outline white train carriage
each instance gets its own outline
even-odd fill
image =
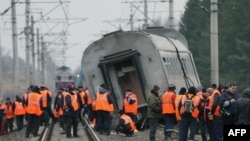
[[[104,36],[87,47],[83,54],[82,61],[82,68],[84,75],[85,82],[93,96],[96,93],[101,83],[105,83],[110,87],[114,97],[116,100],[116,107],[117,109],[121,108],[122,102],[126,89],[130,89],[137,94],[140,106],[144,107],[146,104],[147,95],[155,84],[160,86],[162,94],[164,90],[166,90],[169,84],[175,84],[178,92],[181,87],[186,87],[199,85],[200,81],[196,69],[192,55],[188,48],[186,40],[178,31],[162,28],[156,28],[143,31],[118,31]]]

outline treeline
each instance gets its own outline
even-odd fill
[[[249,11],[250,4],[250,0],[218,0],[218,29],[219,51],[219,79],[221,84],[227,85],[231,82],[237,83],[239,91],[249,86],[250,80],[249,69],[250,71],[250,9]],[[201,82],[204,86],[210,86],[211,80],[210,65],[211,61],[210,56],[210,0],[189,0],[186,4],[185,11],[182,16],[179,30],[187,39],[189,44],[189,48],[193,54],[193,55],[200,78]]]

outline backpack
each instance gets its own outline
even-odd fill
[[[193,109],[194,109],[192,100],[195,95],[193,95],[193,96],[189,98],[187,94],[186,95],[187,100],[184,102],[184,113],[187,113],[191,115],[193,111]]]

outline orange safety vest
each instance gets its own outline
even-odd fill
[[[22,102],[15,101],[14,103],[15,103],[14,115],[18,116],[19,115],[25,115],[25,109],[22,103]]]
[[[218,93],[220,97],[221,95],[221,93],[217,90],[213,90],[213,92],[208,98],[209,102],[208,106],[211,111],[212,109],[212,108],[214,101],[214,97],[215,93]],[[219,117],[221,116],[220,111],[220,107],[221,106],[217,105],[215,110],[213,114],[216,116],[220,116]],[[210,118],[211,120],[214,118]]]
[[[28,106],[27,104],[26,112],[29,114],[36,114],[37,116],[41,116],[43,112],[40,107],[40,101],[42,97],[42,96],[36,93],[32,92],[29,94],[28,95]]]
[[[96,111],[96,102],[95,98],[92,102],[92,110],[95,111]]]
[[[110,105],[108,102],[107,96],[108,94],[109,93],[101,94],[99,92],[96,94],[95,109],[96,110],[110,111],[111,110],[111,106]]]
[[[79,105],[77,101],[77,95],[76,94],[72,95],[66,92],[62,93],[64,97],[64,109],[69,109],[66,103],[66,99],[65,99],[68,94],[71,98],[71,103],[74,111],[77,111],[79,109]]]
[[[200,101],[199,95],[198,97],[197,95],[192,98],[192,102],[194,107],[192,114],[193,119],[194,118],[198,118],[199,114],[199,111],[197,107],[199,105]],[[182,106],[180,114],[182,115],[184,111],[184,104],[187,99],[187,98],[185,95],[184,97],[183,95],[182,99],[181,103],[182,101]],[[192,94],[188,94],[187,93],[188,98],[191,98],[192,96]]]
[[[125,125],[129,124],[131,128],[130,132],[131,131],[133,131],[137,128],[136,127],[134,123],[130,117],[128,115],[124,114],[123,115],[122,114],[120,118],[124,120],[125,122],[124,123]]]
[[[12,104],[10,105],[6,105],[6,116],[5,114],[6,119],[12,119],[14,114],[13,108]]]
[[[40,91],[40,92],[43,99],[43,108],[47,108],[48,104],[48,98],[47,100],[48,92],[47,90],[44,90]]]
[[[175,101],[175,108],[176,120],[180,121],[181,119],[181,117],[180,112],[178,108],[179,104],[181,104],[181,100],[183,95],[177,95]]]
[[[3,111],[3,113],[6,113],[6,105],[4,104],[0,104],[0,111]],[[1,124],[1,123],[0,122],[0,124]]]
[[[165,92],[162,96],[161,101],[162,99],[162,114],[173,114],[175,113],[175,109],[174,105],[173,105],[175,101],[172,101],[172,97],[175,93],[171,91],[169,91]]]
[[[79,106],[76,92],[74,95],[71,95],[72,99],[72,105],[74,109],[74,111],[75,111],[79,110]]]
[[[130,113],[137,114],[138,110],[138,103],[137,96],[133,93],[131,94],[130,95],[125,97],[123,101],[124,105],[124,112],[126,113]],[[136,100],[135,103],[131,104],[130,105],[127,99],[127,98],[131,98]]]
[[[80,93],[82,104],[91,104],[92,101],[90,95],[89,94],[89,90],[85,90]],[[84,98],[86,94],[87,98],[87,103],[85,103],[85,99]]]

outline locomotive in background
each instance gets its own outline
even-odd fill
[[[59,67],[56,71],[56,81],[55,83],[56,89],[61,88],[65,88],[69,86],[73,86],[74,84],[74,76],[71,69],[70,68],[66,66],[61,66],[63,67]]]
[[[175,84],[177,93],[181,87],[200,86],[200,81],[192,55],[188,48],[188,45],[185,37],[177,31],[172,29],[168,29],[161,27],[154,27],[156,28],[151,28],[141,31],[118,31],[105,35],[100,39],[94,42],[86,48],[83,54],[81,66],[84,76],[84,81],[93,98],[101,83],[104,83],[108,85],[112,92],[113,97],[116,101],[115,106],[116,110],[121,109],[123,99],[125,95],[125,89],[131,89],[137,96],[139,105],[138,110],[142,117],[146,117],[147,105],[147,97],[154,84],[155,85],[159,85],[161,89],[160,95],[165,91],[170,84]]]

